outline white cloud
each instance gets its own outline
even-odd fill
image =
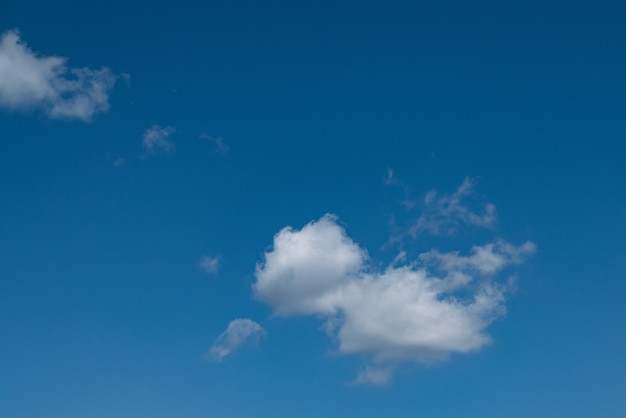
[[[348,237],[343,229],[337,225],[335,215],[326,215],[316,222],[312,222],[299,231],[288,227],[281,230],[274,238],[274,247],[272,251],[265,254],[265,263],[257,265],[256,274],[257,281],[253,286],[256,296],[273,307],[277,315],[324,313],[333,315],[337,309],[332,298],[332,291],[341,288],[360,272],[367,255]]]
[[[364,354],[378,365],[361,373],[355,383],[385,383],[391,374],[389,366],[406,361],[426,363],[446,358],[450,353],[467,353],[481,349],[491,341],[485,329],[505,312],[505,285],[498,283],[494,275],[508,265],[521,262],[524,256],[535,251],[532,242],[517,247],[501,240],[473,247],[470,255],[432,251],[422,254],[411,262],[405,254],[381,272],[370,264],[367,253],[351,240],[333,215],[326,215],[298,230],[287,227],[275,235],[272,249],[266,253],[264,262],[257,265],[253,290],[256,298],[271,305],[276,315],[317,315],[325,320],[325,329],[337,342],[340,353]]]
[[[168,153],[175,149],[175,144],[167,139],[175,132],[175,128],[170,126],[164,127],[157,125],[153,125],[144,132],[142,144],[148,153],[153,154],[158,151],[162,151]]]
[[[496,222],[496,207],[491,203],[485,203],[482,213],[475,212],[463,203],[463,199],[473,194],[473,180],[469,178],[465,178],[464,182],[458,187],[455,193],[447,195],[442,195],[433,190],[426,194],[423,201],[423,210],[421,215],[409,231],[409,234],[414,236],[421,232],[428,232],[433,234],[448,235],[457,231],[458,227],[463,224],[472,225],[480,227],[490,227]]]
[[[225,154],[229,151],[229,147],[221,137],[213,137],[204,133],[200,135],[200,138],[206,140],[214,145],[216,153]]]
[[[107,112],[109,108],[108,92],[114,85],[117,77],[107,67],[96,70],[85,68],[67,68],[67,58],[55,56],[40,56],[33,52],[21,39],[18,31],[12,30],[4,33],[0,39],[0,106],[13,111],[25,111],[35,109],[43,109],[50,118],[71,119],[90,121],[95,114]]]
[[[208,256],[204,256],[200,258],[199,264],[200,268],[205,272],[210,274],[214,274],[218,272],[222,259],[220,255],[214,257]]]
[[[223,358],[231,354],[241,346],[247,343],[254,342],[266,335],[265,330],[257,323],[248,319],[235,319],[229,323],[227,328],[216,340],[214,344],[204,356],[205,360],[212,360],[217,362],[221,362]]]

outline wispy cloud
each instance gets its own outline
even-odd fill
[[[0,107],[13,111],[25,111],[42,108],[50,118],[67,119],[77,119],[88,122],[95,114],[107,112],[109,108],[108,91],[113,88],[117,78],[107,67],[95,70],[88,68],[68,68],[66,64],[68,58],[56,56],[41,56],[32,51],[21,39],[18,30],[9,30],[0,37]]]
[[[220,266],[222,261],[222,257],[218,255],[213,257],[211,256],[202,256],[199,262],[199,267],[205,272],[210,274],[214,274],[218,272]]]
[[[262,337],[266,335],[266,331],[257,323],[249,319],[236,319],[230,322],[226,330],[218,337],[213,345],[204,356],[204,360],[211,360],[217,362],[221,362],[223,358],[231,354],[240,347],[245,344],[255,342]]]
[[[338,352],[367,355],[374,364],[361,372],[353,383],[383,384],[389,380],[394,366],[405,361],[428,363],[445,359],[450,353],[467,353],[479,350],[492,342],[485,329],[505,312],[505,297],[508,284],[497,280],[497,274],[509,265],[519,263],[536,249],[530,241],[517,247],[501,239],[472,247],[469,255],[431,250],[411,259],[403,251],[386,269],[378,269],[370,262],[367,252],[349,237],[334,215],[326,215],[298,230],[287,227],[275,234],[273,246],[256,269],[253,290],[256,298],[270,305],[277,316],[312,315],[324,318],[326,331],[338,342]]]
[[[393,373],[393,367],[389,366],[379,367],[367,366],[358,373],[356,378],[353,380],[352,384],[357,385],[384,385],[388,383]]]
[[[396,178],[395,180],[393,169],[389,168],[388,167],[387,172],[383,180],[385,185],[395,185],[397,182]]]
[[[412,209],[416,206],[417,202],[413,199],[410,198],[411,191],[409,186],[405,183],[396,177],[394,171],[389,167],[385,176],[384,175],[383,183],[387,186],[393,186],[398,187],[402,190],[404,194],[404,198],[400,202],[403,207],[408,210]]]
[[[207,141],[212,144],[213,144],[214,147],[216,152],[221,154],[225,154],[229,151],[229,147],[221,137],[214,137],[204,133],[200,135],[200,138]]]
[[[153,125],[144,132],[142,144],[143,144],[144,148],[148,153],[153,154],[159,151],[167,153],[171,152],[175,149],[175,145],[172,141],[168,139],[175,131],[175,128],[170,126],[162,127],[159,125]]]
[[[456,232],[461,225],[471,225],[479,227],[492,227],[496,220],[496,207],[491,203],[486,203],[481,211],[475,211],[468,206],[464,200],[473,194],[474,181],[467,177],[454,193],[450,194],[441,194],[434,190],[427,193],[423,200],[422,212],[420,216],[413,226],[409,230],[409,234],[415,236],[422,232],[427,232],[439,235],[449,235]]]

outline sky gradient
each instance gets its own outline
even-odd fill
[[[626,7],[620,2],[208,2],[45,2],[25,0],[0,2],[0,255],[0,416],[17,418],[256,417],[626,417],[626,306],[626,164]]]

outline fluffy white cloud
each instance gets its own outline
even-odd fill
[[[151,154],[161,151],[168,153],[174,150],[175,144],[167,139],[175,132],[175,128],[170,126],[164,127],[157,125],[153,125],[144,132],[142,143],[146,151]]]
[[[225,357],[231,354],[238,348],[246,343],[253,342],[266,335],[265,330],[257,323],[248,319],[235,319],[229,323],[227,328],[216,340],[214,344],[204,356],[205,359],[220,362]]]
[[[343,353],[366,354],[378,365],[373,368],[368,368],[357,377],[356,383],[385,383],[391,374],[390,365],[405,361],[428,362],[444,359],[451,353],[465,353],[478,350],[491,342],[485,329],[505,311],[505,285],[497,283],[494,276],[507,265],[521,262],[524,256],[534,251],[534,244],[528,243],[518,247],[500,240],[472,248],[470,255],[432,251],[422,254],[413,261],[401,257],[381,272],[374,269],[368,261],[368,254],[348,237],[334,215],[326,215],[298,230],[287,227],[275,235],[272,249],[265,254],[265,261],[257,265],[253,289],[256,297],[272,306],[276,315],[314,314],[324,318],[326,331],[338,341],[338,350]]]
[[[300,230],[294,230],[289,227],[282,229],[274,238],[274,247],[272,251],[265,254],[265,263],[257,265],[256,274],[257,281],[253,286],[256,295],[259,299],[272,305],[277,315],[304,314],[318,313],[335,314],[337,307],[334,301],[334,291],[341,289],[360,273],[364,261],[367,257],[366,253],[357,246],[336,223],[336,216],[326,215],[316,222],[312,222]]]
[[[421,232],[428,232],[433,234],[446,235],[456,232],[459,226],[463,224],[472,225],[480,227],[490,227],[496,222],[496,209],[494,205],[490,203],[485,204],[484,209],[481,213],[475,212],[463,203],[464,199],[472,194],[473,190],[473,181],[469,178],[465,178],[464,182],[460,185],[454,193],[447,195],[446,194],[440,195],[435,190],[431,191],[424,196],[422,214],[411,228],[408,233],[414,236]]]
[[[114,85],[117,77],[107,68],[95,70],[87,68],[67,68],[65,57],[51,56],[37,56],[20,38],[19,32],[13,30],[4,33],[0,39],[0,107],[15,111],[23,111],[42,108],[50,118],[77,119],[89,122],[94,114],[106,112],[109,108],[108,92]]]
[[[218,255],[214,257],[208,256],[204,256],[200,258],[199,264],[200,268],[205,272],[211,274],[216,274],[219,269],[221,263],[222,257]]]

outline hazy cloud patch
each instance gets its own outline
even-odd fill
[[[230,322],[226,330],[217,338],[215,342],[204,356],[204,360],[209,360],[217,362],[221,362],[223,358],[231,354],[243,345],[256,342],[262,337],[266,335],[265,330],[257,323],[249,319],[236,319]]]
[[[474,182],[471,178],[467,177],[454,193],[450,194],[442,194],[434,190],[427,193],[422,202],[422,213],[418,219],[409,230],[410,235],[415,236],[422,232],[426,232],[438,235],[449,235],[455,233],[461,225],[470,225],[488,228],[493,226],[496,220],[496,207],[491,203],[484,203],[482,210],[474,210],[467,205],[466,199],[473,194]]]
[[[223,258],[219,255],[217,256],[202,256],[199,262],[199,266],[205,273],[212,274],[216,274],[220,267]]]
[[[161,152],[169,153],[175,150],[175,144],[168,138],[175,132],[175,128],[170,126],[163,127],[155,124],[146,130],[143,135],[142,143],[145,150],[150,154],[154,154],[160,151]]]
[[[229,150],[229,147],[221,137],[214,137],[204,133],[200,135],[201,139],[205,140],[213,145],[214,147],[215,152],[222,154],[226,154]]]
[[[384,385],[388,383],[392,375],[393,371],[393,367],[388,366],[386,367],[379,367],[367,366],[358,373],[356,378],[353,380],[352,384],[357,385]]]

